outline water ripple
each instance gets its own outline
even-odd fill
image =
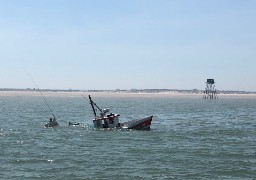
[[[40,97],[6,97],[2,100],[0,110],[1,114],[0,145],[1,156],[0,160],[1,178],[6,179],[115,179],[251,179],[255,178],[256,156],[256,123],[255,119],[256,99],[219,99],[215,101],[209,101],[193,98],[155,98],[151,97],[121,98],[98,98],[99,105],[112,107],[113,112],[120,113],[124,120],[154,114],[151,131],[96,130],[93,128],[91,120],[93,116],[89,105],[85,104],[82,98],[72,97],[48,97],[49,103],[57,117],[60,126],[55,128],[45,128],[44,124],[48,121],[50,114]],[[69,121],[79,122],[82,126],[68,126]]]

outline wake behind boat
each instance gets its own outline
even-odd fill
[[[89,94],[90,105],[91,104],[95,117],[93,120],[94,126],[96,128],[110,128],[127,129],[146,130],[150,130],[150,127],[153,117],[152,115],[144,118],[140,118],[135,120],[130,121],[121,123],[119,120],[120,115],[118,114],[114,114],[109,112],[111,111],[107,108],[108,109],[102,109],[97,106],[95,102],[94,104]],[[100,115],[98,116],[97,116],[95,107],[100,111]]]

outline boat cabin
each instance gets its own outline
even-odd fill
[[[121,115],[117,114],[110,113],[109,115],[105,115],[105,113],[103,116],[97,117],[93,120],[94,126],[96,128],[116,128],[120,127],[119,118],[119,116]]]

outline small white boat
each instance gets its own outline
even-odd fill
[[[71,122],[69,121],[68,125],[71,126],[79,126],[80,124],[81,123]]]
[[[57,123],[56,118],[50,118],[49,122],[45,124],[45,127],[53,127],[58,126],[58,121]]]
[[[118,114],[108,113],[110,112],[108,108],[106,109],[101,109],[94,103],[89,95],[90,104],[91,104],[95,117],[93,120],[94,126],[96,128],[110,128],[127,129],[146,130],[150,130],[151,122],[153,118],[153,116],[152,115],[147,117],[137,119],[126,122],[121,123],[119,120],[120,115]],[[101,112],[99,117],[96,113],[95,107]]]

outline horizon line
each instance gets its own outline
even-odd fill
[[[205,90],[195,89],[196,88],[190,89],[177,89],[159,88],[147,88],[139,89],[135,88],[127,89],[118,89],[120,88],[114,89],[70,89],[72,88],[66,89],[62,89],[54,88],[56,89],[50,88],[45,88],[41,89],[37,88],[0,88],[0,91],[34,91],[38,90],[47,91],[54,91],[73,92],[91,92],[96,91],[94,92],[111,91],[120,92],[125,91],[132,92],[145,91],[156,91],[160,92],[177,91],[185,91],[199,93],[199,92],[203,92]],[[217,92],[225,92],[242,93],[256,93],[256,91],[237,90],[217,90]]]

